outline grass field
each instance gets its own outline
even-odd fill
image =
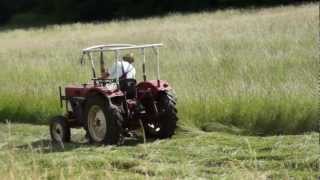
[[[143,144],[141,140],[132,139],[127,141],[124,146],[116,147],[112,146],[104,147],[97,147],[83,143],[83,132],[79,130],[73,133],[73,143],[65,145],[65,150],[50,144],[47,127],[22,124],[0,124],[0,173],[2,179],[121,179],[288,179],[292,178],[299,179],[315,179],[320,176],[319,167],[319,153],[318,134],[312,133],[301,135],[274,136],[266,137],[242,136],[216,132],[206,133],[202,131],[179,129],[178,134],[170,140],[159,140]]]
[[[2,121],[9,120],[18,122],[37,123],[45,124],[50,116],[61,113],[58,102],[58,95],[57,86],[73,83],[83,83],[88,81],[91,75],[89,65],[81,67],[79,63],[81,49],[91,45],[103,43],[145,43],[162,42],[167,46],[162,50],[161,77],[168,80],[175,89],[179,99],[178,106],[181,124],[191,126],[210,131],[211,124],[217,122],[242,128],[254,133],[266,134],[279,133],[293,133],[309,131],[316,127],[317,117],[317,104],[316,77],[318,65],[317,59],[318,55],[317,37],[318,27],[318,10],[316,4],[308,4],[297,7],[293,6],[253,10],[230,10],[199,13],[187,15],[174,14],[166,17],[126,21],[114,21],[109,23],[56,25],[40,28],[6,30],[0,31],[0,62],[1,66],[0,77],[0,114]],[[138,75],[141,80],[141,61],[137,60]],[[149,75],[153,75],[155,71],[150,70]]]
[[[0,179],[169,179],[289,179],[293,177],[299,179],[315,179],[320,176],[319,169],[319,135],[312,131],[316,130],[318,121],[317,114],[317,75],[319,67],[318,56],[318,18],[319,12],[317,4],[260,9],[228,10],[181,15],[177,14],[146,19],[100,23],[57,25],[39,28],[0,30],[0,122],[12,121],[9,123],[0,123]],[[81,49],[95,44],[110,43],[155,43],[161,42],[166,45],[161,51],[161,78],[169,81],[174,88],[178,97],[179,130],[171,140],[151,141],[143,144],[140,139],[128,139],[124,146],[94,146],[85,144],[82,130],[75,130],[72,137],[73,143],[65,144],[65,149],[50,144],[47,122],[50,116],[62,113],[58,100],[58,87],[73,83],[77,84],[87,82],[91,75],[89,63],[84,66],[80,66]],[[137,53],[136,66],[139,80],[142,77],[140,55]],[[155,77],[155,71],[148,67],[149,78]],[[257,134],[270,136],[252,136]],[[153,67],[155,62],[149,62]],[[269,135],[282,134],[278,136]]]

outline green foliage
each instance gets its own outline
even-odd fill
[[[179,124],[197,128],[209,131],[216,122],[221,123],[225,126],[234,126],[252,133],[263,134],[298,133],[315,130],[317,121],[316,87],[317,59],[318,52],[316,39],[318,31],[317,22],[318,16],[316,3],[310,5],[282,7],[278,8],[246,11],[232,10],[184,15],[177,14],[166,17],[126,21],[116,21],[98,24],[77,24],[49,26],[45,28],[0,32],[0,63],[2,67],[0,74],[0,121],[8,119],[18,122],[41,123],[47,123],[47,119],[52,116],[63,112],[59,107],[58,94],[58,86],[86,83],[90,78],[90,72],[89,65],[83,67],[79,65],[80,49],[94,44],[127,42],[140,44],[144,43],[163,42],[165,47],[161,52],[161,79],[167,79],[175,90],[178,97],[178,107],[180,119]],[[154,61],[148,61],[148,78],[155,78]],[[134,64],[137,68],[137,76],[141,81],[141,61],[137,60]]]

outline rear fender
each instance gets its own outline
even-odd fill
[[[106,97],[113,98],[111,97],[123,96],[123,94],[119,89],[115,89],[111,90],[103,86],[96,86],[91,84],[88,84],[84,85],[71,85],[66,87],[65,89],[65,93],[66,97],[70,98],[71,97],[88,97],[94,95],[99,94]]]
[[[113,98],[118,97],[123,97],[124,94],[121,91],[117,90],[112,92],[110,91],[106,91],[102,89],[98,88],[93,88],[95,89],[91,89],[86,95],[86,97],[94,96],[98,95],[105,98],[108,103],[110,104],[111,100],[109,99]]]
[[[65,95],[62,100],[65,100],[70,102],[73,112],[73,114],[79,122],[84,122],[83,117],[84,110],[86,102],[89,97],[96,96],[101,96],[101,98],[105,98],[105,100],[108,106],[111,102],[111,98],[115,97],[119,97],[124,96],[122,92],[116,89],[112,91],[102,86],[96,86],[92,84],[89,84],[85,85],[70,85],[65,88]],[[66,107],[67,111],[68,111],[67,105]]]
[[[172,90],[172,88],[170,86],[166,81],[162,80],[148,80],[150,81],[146,81],[140,82],[137,86],[137,95],[139,100],[141,100],[148,97],[150,98],[150,95],[153,99],[157,99],[159,95],[168,91]]]

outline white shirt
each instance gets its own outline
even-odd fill
[[[111,69],[111,78],[115,79],[116,78],[120,78],[123,74],[123,70],[124,70],[125,73],[127,73],[125,78],[128,79],[134,79],[135,77],[136,71],[133,65],[129,63],[126,61],[118,61],[117,64],[117,70],[116,68],[116,64],[113,64],[112,68]],[[123,69],[122,70],[122,65],[123,67]]]

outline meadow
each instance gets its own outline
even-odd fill
[[[284,133],[294,133],[314,130],[317,122],[317,94],[316,87],[318,62],[317,33],[318,11],[315,3],[298,7],[294,6],[255,10],[231,10],[183,15],[179,14],[173,14],[169,16],[127,21],[114,21],[107,23],[56,25],[40,28],[6,30],[0,31],[0,62],[1,66],[0,79],[0,114],[2,122],[7,119],[11,121],[46,124],[48,117],[61,113],[58,101],[58,86],[88,82],[91,76],[89,66],[80,66],[79,61],[81,54],[81,49],[95,44],[112,43],[132,43],[136,44],[160,42],[165,43],[165,48],[161,50],[161,78],[168,80],[175,89],[179,99],[179,114],[181,119],[180,123],[210,131],[210,123],[215,122],[237,126],[255,133],[265,134]],[[137,59],[137,71],[141,73],[141,67]]]
[[[221,132],[207,132],[185,129],[179,129],[177,134],[171,140],[160,140],[150,141],[144,144],[141,139],[128,139],[123,146],[99,146],[89,145],[84,142],[84,132],[79,130],[73,131],[72,143],[65,144],[63,149],[50,143],[47,126],[37,126],[25,124],[12,124],[0,124],[0,169],[1,179],[11,180],[18,179],[28,180],[43,179],[168,179],[238,179],[242,180],[253,179],[315,179],[320,176],[319,148],[318,141],[319,136],[316,132],[302,135],[287,135],[263,137],[251,136],[242,136]]]
[[[81,49],[95,44],[116,43],[132,43],[137,44],[162,42],[166,45],[161,51],[161,79],[167,79],[174,88],[179,100],[178,106],[180,119],[180,124],[205,130],[210,131],[216,122],[241,128],[253,133],[262,134],[297,133],[314,130],[317,123],[317,90],[318,48],[317,44],[318,22],[318,10],[316,4],[308,4],[297,7],[293,6],[264,9],[230,10],[189,14],[173,14],[168,16],[126,21],[114,21],[106,23],[78,23],[67,25],[53,25],[41,28],[5,30],[0,31],[0,62],[1,66],[0,77],[0,121],[7,121],[46,124],[49,117],[61,113],[58,100],[58,86],[88,82],[91,76],[89,65],[80,66]],[[141,61],[136,60],[137,76],[141,78]],[[149,76],[155,72],[150,68]]]
[[[319,66],[318,57],[318,18],[319,12],[317,3],[303,5],[256,9],[235,9],[187,14],[172,14],[162,17],[155,17],[137,20],[88,23],[79,23],[20,29],[2,28],[0,32],[0,123],[0,152],[0,179],[222,179],[315,179],[319,177],[319,134],[315,132],[318,120],[317,113],[317,78]],[[166,79],[173,86],[178,97],[179,128],[173,138],[168,140],[156,140],[143,143],[141,139],[128,139],[123,146],[96,146],[85,143],[83,130],[73,130],[72,143],[65,144],[64,148],[51,144],[47,125],[49,117],[64,112],[59,106],[58,95],[58,86],[87,83],[92,75],[88,63],[84,66],[80,66],[81,49],[95,44],[114,43],[131,43],[138,44],[163,42],[165,46],[161,51],[161,79]],[[140,55],[136,53],[137,78],[142,80]],[[154,61],[149,61],[148,78],[155,78]]]

